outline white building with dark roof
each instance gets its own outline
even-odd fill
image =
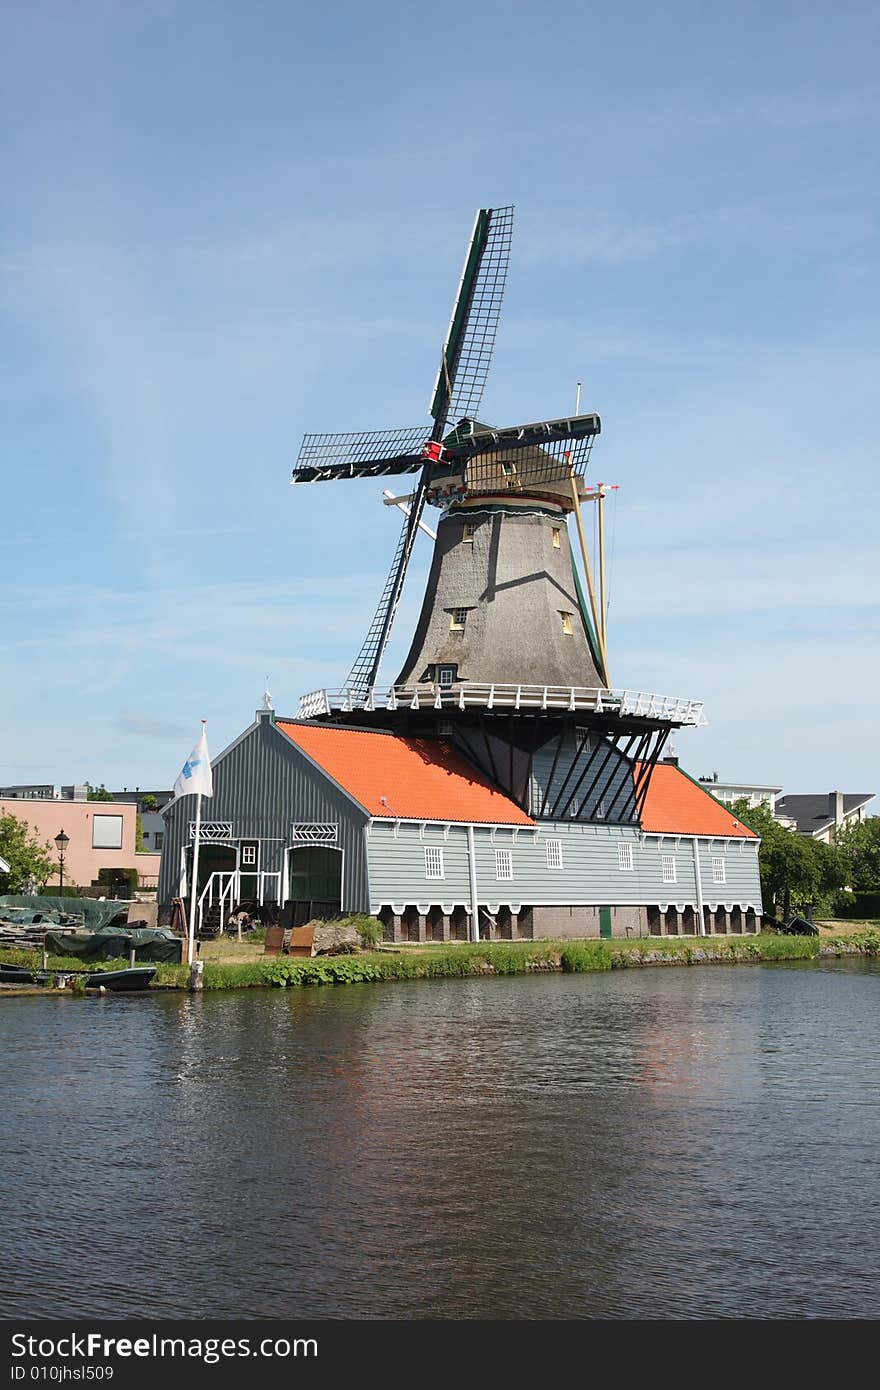
[[[867,814],[867,809],[875,794],[847,794],[836,790],[828,793],[808,794],[788,794],[777,799],[774,815],[782,824],[787,824],[799,834],[828,843],[833,843],[838,830],[843,826],[863,821]]]

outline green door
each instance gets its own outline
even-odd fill
[[[295,900],[316,901],[335,903],[339,901],[341,886],[341,853],[337,850],[316,846],[294,848],[290,857],[290,899]]]
[[[600,914],[600,938],[611,938],[612,934],[612,914],[610,906],[601,906],[599,910]]]

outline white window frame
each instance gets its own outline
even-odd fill
[[[450,631],[461,631],[465,630],[469,610],[467,607],[458,607],[450,610]]]
[[[677,883],[677,863],[675,853],[661,853],[661,874],[663,883]]]
[[[620,871],[625,872],[630,872],[634,871],[634,860],[633,847],[631,843],[627,841],[618,841],[618,866]]]
[[[712,856],[712,879],[713,883],[720,884],[726,883],[726,863],[723,856]]]
[[[241,867],[257,868],[257,857],[258,855],[257,846],[253,844],[246,844],[241,846]]]
[[[441,665],[438,669],[438,684],[441,689],[451,689],[455,680],[455,667],[451,665]]]
[[[496,880],[513,880],[512,850],[503,848],[495,848],[495,874]]]
[[[123,849],[124,825],[124,819],[122,814],[94,814],[92,822],[92,848],[103,850],[119,850]],[[103,833],[97,836],[98,822],[116,822],[114,831],[111,835],[111,827],[104,824],[101,828]]]
[[[595,811],[595,819],[606,819],[606,804],[604,796],[597,801]]]
[[[561,839],[550,838],[545,841],[545,854],[546,868],[550,871],[558,871],[564,868],[562,843]]]
[[[442,847],[432,846],[425,846],[424,853],[425,878],[436,880],[445,878],[444,854]]]

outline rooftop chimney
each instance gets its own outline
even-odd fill
[[[828,794],[828,810],[829,816],[833,817],[835,826],[839,826],[843,824],[844,818],[844,794],[839,791],[833,791]]]

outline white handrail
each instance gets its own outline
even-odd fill
[[[330,691],[324,689],[308,693],[300,699],[298,718],[310,719],[340,711],[410,708],[418,709],[424,697],[429,697],[436,709],[483,707],[489,710],[505,709],[582,711],[613,715],[657,718],[677,724],[698,727],[706,723],[703,702],[651,692],[588,687],[458,682],[450,686],[428,683],[411,686],[372,687],[360,696],[350,690]]]

